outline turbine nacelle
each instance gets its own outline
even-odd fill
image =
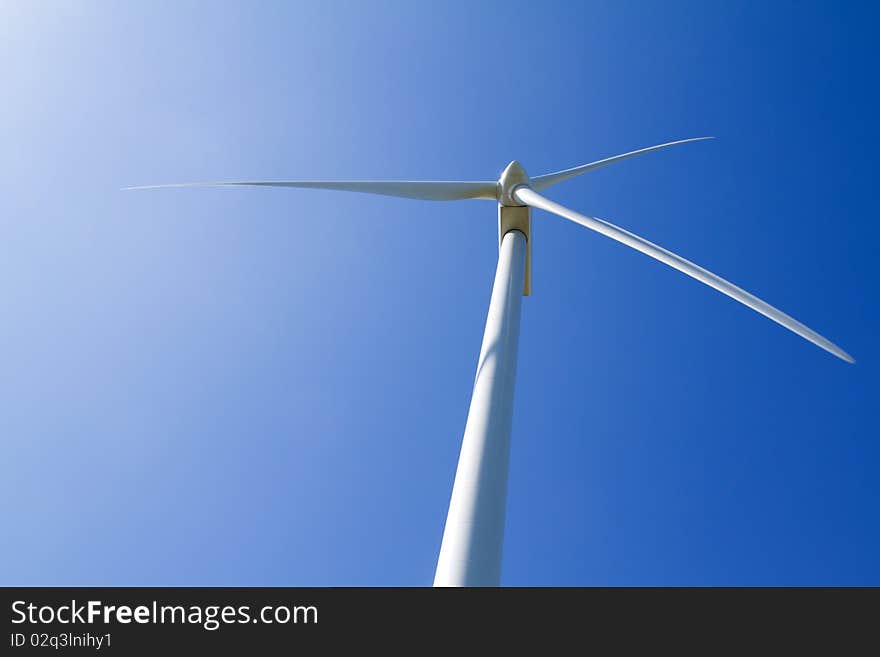
[[[499,177],[497,194],[498,200],[498,242],[500,250],[504,235],[511,231],[516,230],[522,233],[526,239],[526,253],[525,274],[523,288],[523,296],[529,296],[531,289],[531,262],[532,244],[530,231],[531,208],[515,199],[515,190],[529,186],[530,180],[528,175],[520,163],[515,160],[509,163]]]

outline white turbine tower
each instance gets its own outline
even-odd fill
[[[497,181],[268,181],[189,183],[135,187],[127,189],[202,186],[265,186],[326,189],[368,193],[424,200],[484,199],[498,202],[499,257],[478,365],[434,581],[435,586],[499,586],[512,416],[522,295],[530,295],[531,281],[530,209],[541,209],[593,230],[652,257],[742,303],[848,363],[855,363],[851,356],[819,334],[755,296],[690,261],[602,219],[583,215],[549,200],[538,192],[577,175],[636,156],[679,144],[708,139],[703,137],[675,141],[637,150],[562,171],[531,178],[517,161],[510,162]]]

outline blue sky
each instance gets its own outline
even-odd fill
[[[479,349],[496,256],[496,209],[487,202],[438,203],[283,189],[212,189],[121,192],[122,186],[191,180],[363,178],[492,179],[514,157],[536,175],[666,140],[708,134],[719,138],[622,163],[562,184],[547,196],[630,229],[736,282],[840,344],[860,362],[847,365],[738,304],[634,251],[541,212],[533,217],[533,296],[524,300],[503,576],[506,585],[880,585],[877,256],[877,63],[873,11],[834,3],[682,2],[450,3],[54,3],[6,2],[0,9],[0,228],[0,519],[0,580],[3,584],[176,585],[428,585],[432,580]]]

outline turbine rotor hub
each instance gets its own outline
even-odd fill
[[[514,198],[513,193],[517,187],[528,186],[530,182],[530,178],[522,166],[517,160],[510,162],[501,174],[498,181],[498,203],[504,206],[522,206],[523,204],[519,202]]]

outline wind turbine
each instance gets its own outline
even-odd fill
[[[189,183],[132,187],[126,189],[203,186],[260,186],[327,189],[438,201],[483,199],[497,202],[499,256],[478,365],[434,581],[435,586],[499,586],[505,513],[511,428],[522,296],[531,294],[531,208],[537,208],[576,223],[637,250],[713,288],[756,311],[846,362],[855,363],[851,356],[824,337],[755,296],[707,270],[647,240],[602,219],[580,214],[539,194],[542,190],[568,179],[626,159],[679,144],[705,140],[711,137],[697,137],[651,146],[531,179],[517,160],[510,163],[496,181],[264,181]]]

